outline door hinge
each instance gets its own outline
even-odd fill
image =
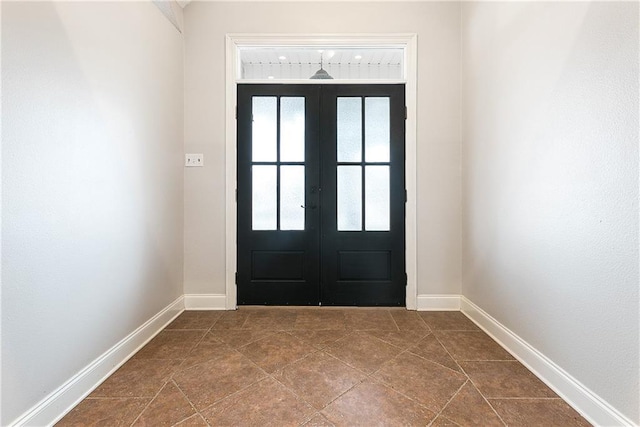
[[[239,190],[235,189],[235,202],[239,201],[238,200],[238,191]]]
[[[404,194],[405,192],[405,203],[409,202],[408,201],[408,193],[406,189],[405,188]]]
[[[408,116],[408,109],[405,105],[405,120],[407,120]]]
[[[408,282],[408,276],[406,272],[404,274],[404,278],[405,286],[407,286]]]
[[[235,110],[235,118],[237,121],[238,117],[238,108],[236,105]]]
[[[235,276],[235,283],[237,286],[238,282],[238,274],[236,271]]]

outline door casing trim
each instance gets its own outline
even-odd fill
[[[236,105],[239,58],[238,52],[240,47],[259,46],[302,46],[325,45],[356,46],[393,46],[405,48],[405,73],[406,97],[407,114],[405,136],[405,182],[407,193],[405,229],[407,288],[406,286],[406,306],[408,310],[417,310],[417,144],[417,33],[400,34],[226,34],[225,83],[226,111],[225,118],[225,255],[226,310],[237,309],[237,290],[235,282],[237,247],[237,225],[236,184],[237,170]],[[374,82],[367,80],[339,81],[354,84],[393,83],[389,81]],[[268,81],[260,83],[286,83],[281,81]],[[297,81],[288,83],[302,83]],[[312,82],[318,84],[318,80]]]

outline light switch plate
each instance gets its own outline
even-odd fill
[[[191,153],[189,154],[185,154],[185,167],[199,167],[203,166],[203,154],[201,153],[197,153],[195,154]]]

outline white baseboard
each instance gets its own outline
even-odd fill
[[[10,426],[50,426],[57,422],[87,396],[110,375],[114,372],[176,317],[184,311],[184,300],[181,296],[79,372],[57,389],[12,423]]]
[[[185,310],[226,310],[226,294],[184,294]]]
[[[460,295],[417,295],[417,311],[460,311]]]
[[[622,426],[637,426],[634,422],[630,420],[540,352],[462,295],[461,300],[461,311],[544,382],[591,423],[597,426],[617,427]]]

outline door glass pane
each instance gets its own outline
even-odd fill
[[[277,161],[277,97],[253,97],[252,99],[252,115],[253,119],[252,126],[252,159],[254,162],[263,161]]]
[[[389,166],[366,166],[365,169],[366,188],[365,193],[365,229],[368,231],[390,231],[390,197]]]
[[[255,165],[252,168],[252,230],[277,230],[277,166]]]
[[[362,115],[361,98],[357,97],[337,97],[337,158],[338,162],[360,162],[362,159]]]
[[[305,158],[305,97],[281,97],[281,107],[280,118],[281,122],[280,161],[304,162]]]
[[[305,186],[305,166],[281,166],[280,199],[280,230],[304,230],[305,222],[305,210],[303,207],[305,204],[305,196],[304,192]]]
[[[362,231],[362,183],[361,166],[337,166],[337,222],[339,231]]]
[[[389,162],[390,156],[390,109],[388,97],[366,97],[365,102],[365,160],[368,162]]]

